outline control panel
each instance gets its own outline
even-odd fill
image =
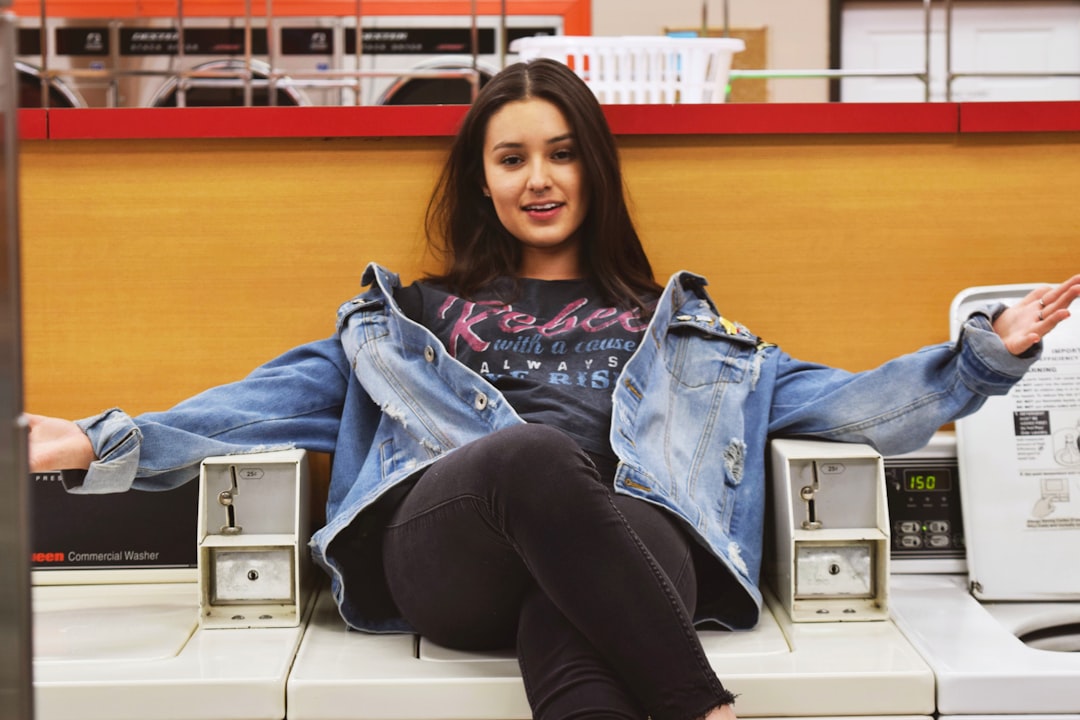
[[[938,431],[926,446],[912,453],[884,457],[885,482],[891,529],[891,545],[892,573],[962,572],[966,570],[966,551],[960,492],[960,480],[955,433]]]
[[[964,558],[964,543],[959,490],[958,467],[956,459],[927,457],[902,460],[886,458],[884,465],[892,529],[892,555],[894,559],[907,558]]]
[[[196,549],[193,541],[196,531],[197,483],[191,482],[172,489],[155,492],[136,491],[99,494],[70,493],[64,488],[74,477],[79,484],[86,471],[67,470],[30,473],[29,493],[33,513],[31,525],[31,554],[32,580],[35,585],[54,584],[61,585],[136,582],[194,582],[197,575]]]

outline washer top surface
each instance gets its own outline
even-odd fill
[[[937,708],[941,714],[1060,715],[1080,719],[1080,653],[1034,648],[1017,637],[1042,628],[1080,624],[1080,603],[980,603],[967,591],[965,575],[893,575],[890,584],[892,614],[897,624],[930,664],[937,678]]]
[[[772,598],[757,628],[743,632],[702,631],[702,639],[708,657],[727,687],[739,695],[737,706],[740,717],[925,716],[934,711],[933,672],[891,621],[792,624]],[[490,654],[463,653],[443,648],[410,634],[376,635],[347,630],[328,591],[321,591],[288,682],[289,720],[362,720],[366,718],[436,719],[441,718],[531,718],[516,660],[512,653]]]
[[[118,661],[147,661],[172,658],[179,654],[198,627],[197,611],[187,584],[151,585],[131,588],[111,586],[61,587],[40,588],[34,590],[33,639],[34,659],[37,664]]]
[[[198,587],[196,583],[60,586],[33,587],[34,681],[37,720],[257,720],[279,720],[285,716],[285,690],[288,673],[304,628],[201,629],[198,624]]]

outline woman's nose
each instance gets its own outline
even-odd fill
[[[550,188],[551,184],[550,175],[546,163],[538,162],[532,166],[527,183],[527,187],[531,192],[539,194]]]

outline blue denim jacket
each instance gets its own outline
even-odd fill
[[[928,347],[865,372],[854,373],[796,360],[720,315],[700,277],[683,271],[669,280],[639,347],[623,369],[614,392],[611,443],[619,461],[614,490],[667,508],[682,518],[728,574],[731,606],[743,608],[711,616],[734,628],[754,626],[759,613],[767,438],[780,435],[868,443],[887,455],[918,449],[943,424],[979,408],[987,396],[1006,393],[1037,357],[1013,357],[990,327],[993,308],[971,315],[956,341]],[[337,337],[297,347],[237,382],[211,389],[167,411],[132,418],[117,409],[80,421],[98,456],[77,493],[169,488],[194,478],[204,457],[293,446],[333,454],[326,523],[310,540],[314,559],[328,571],[343,618],[355,628],[378,631],[408,630],[398,617],[365,617],[361,595],[383,578],[343,578],[344,556],[357,545],[335,551],[335,539],[351,537],[377,498],[445,453],[493,431],[523,422],[494,386],[450,356],[432,333],[403,315],[392,297],[399,277],[376,265],[368,266],[362,281],[371,288],[339,308]]]

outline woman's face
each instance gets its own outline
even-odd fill
[[[562,279],[580,276],[579,257],[580,240],[579,231],[588,211],[588,201],[582,164],[578,155],[576,141],[562,112],[547,100],[531,98],[506,104],[490,117],[486,132],[483,152],[485,182],[484,193],[490,197],[500,222],[522,244],[522,266],[518,269],[522,276],[549,279]]]

